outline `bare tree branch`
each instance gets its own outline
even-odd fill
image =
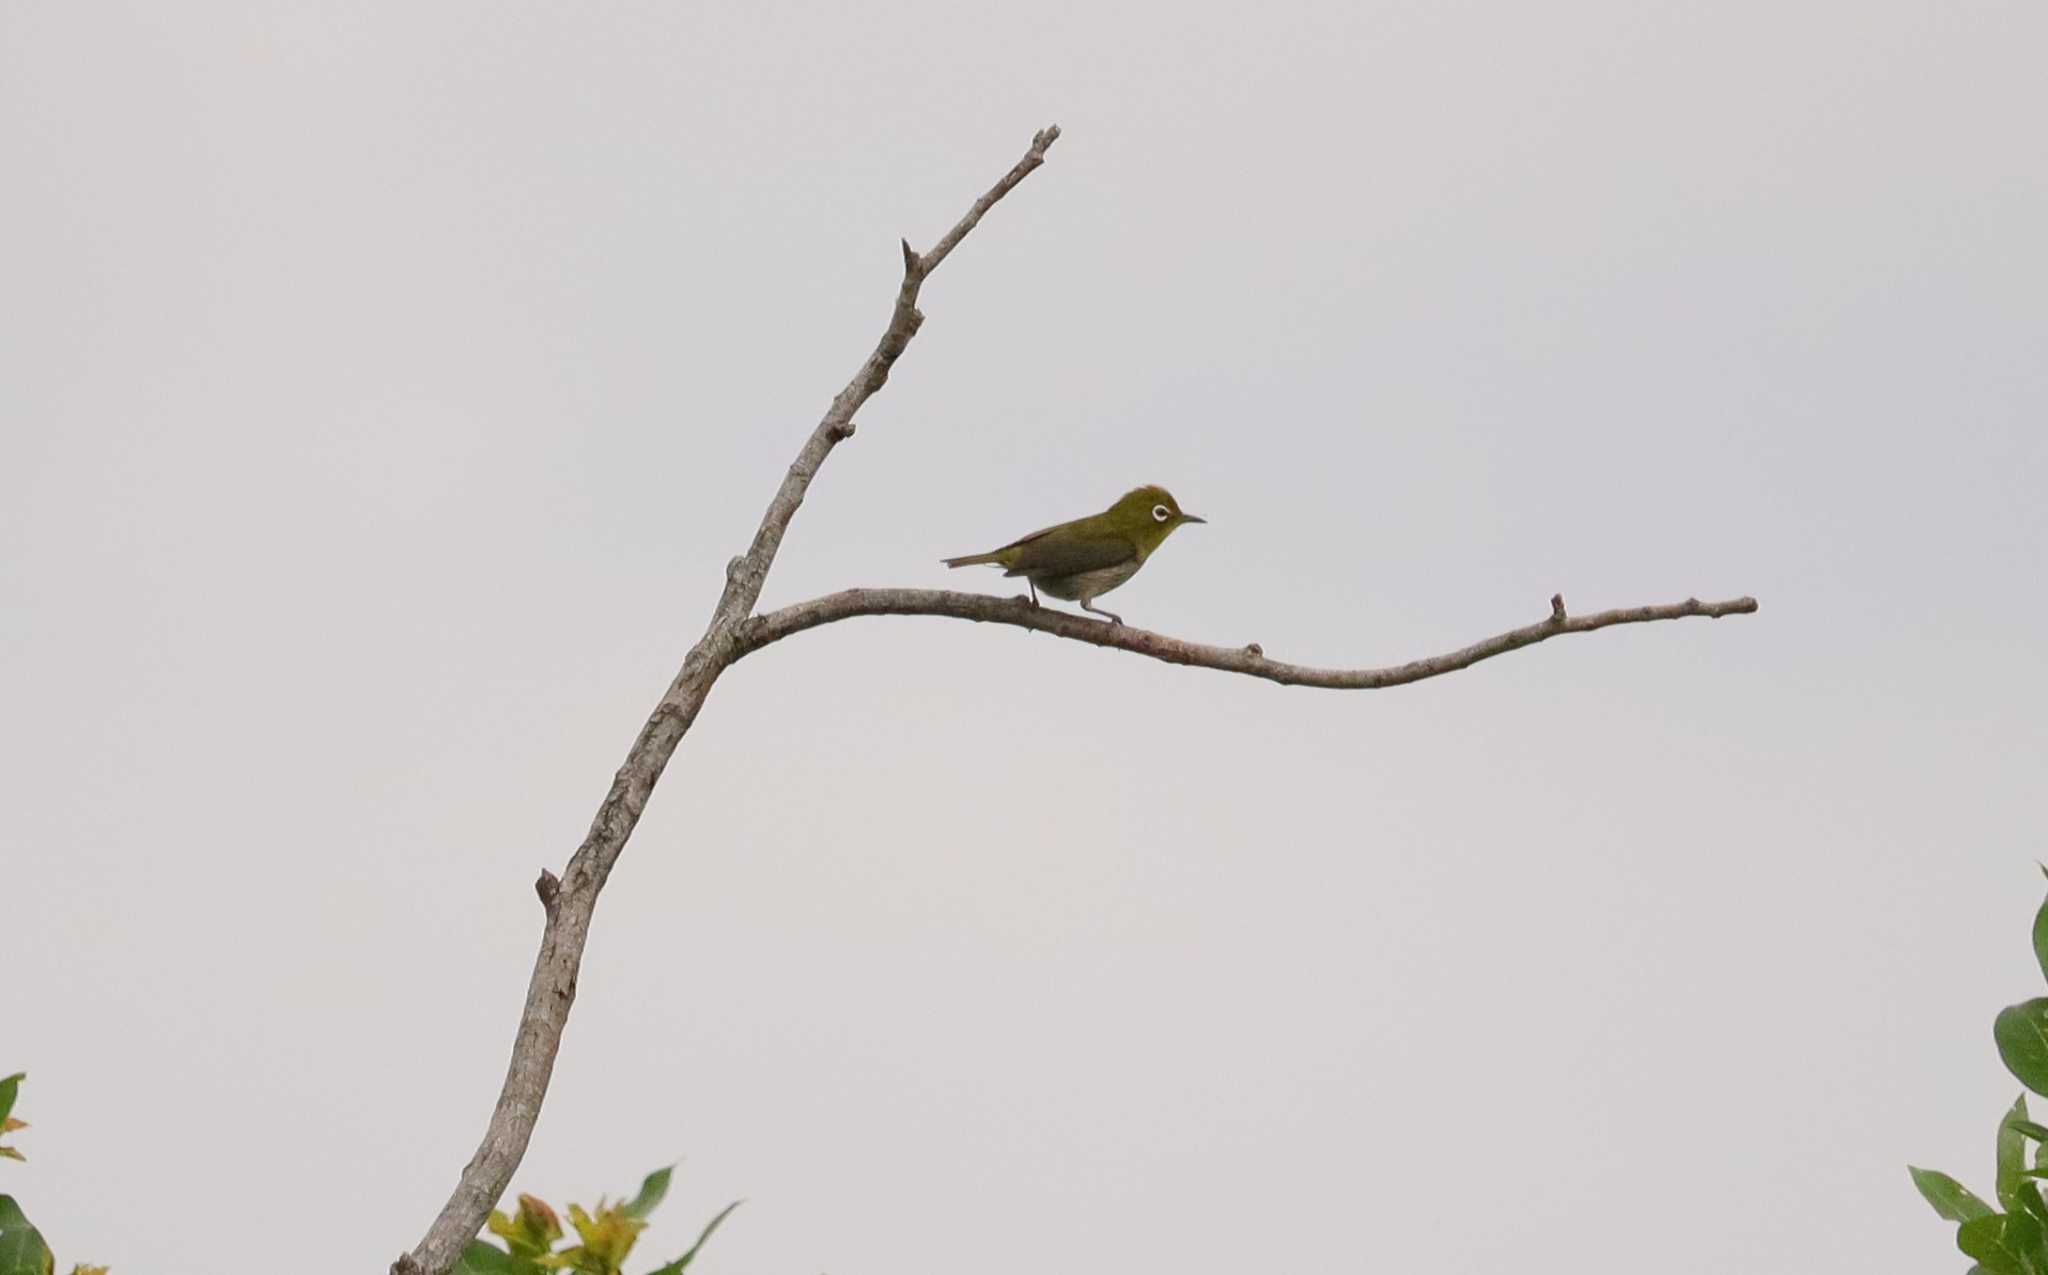
[[[1378,689],[1411,683],[1463,669],[1481,661],[1567,633],[1582,633],[1616,625],[1696,617],[1714,618],[1756,612],[1759,604],[1750,596],[1712,604],[1690,599],[1680,603],[1611,610],[1575,617],[1566,615],[1561,595],[1553,595],[1550,617],[1447,653],[1385,668],[1323,669],[1270,660],[1256,642],[1239,648],[1204,645],[1033,604],[1028,598],[913,589],[849,589],[756,616],[740,627],[741,655],[808,629],[858,616],[934,616],[1009,625],[1179,664],[1259,677],[1282,684],[1332,689]]]
[[[728,582],[715,614],[714,625],[736,623],[751,612],[788,526],[815,475],[834,446],[855,433],[853,417],[860,407],[886,383],[894,364],[925,319],[916,304],[923,282],[1000,199],[1043,163],[1046,151],[1061,135],[1057,124],[1038,132],[1025,156],[971,207],[930,253],[920,256],[903,240],[903,277],[888,327],[860,370],[834,400],[793,463],[768,508],[748,552],[728,564]]]
[[[505,1080],[482,1142],[420,1244],[392,1264],[392,1275],[446,1275],[503,1195],[526,1149],[543,1103],[569,1012],[596,902],[678,743],[690,728],[716,680],[735,660],[793,633],[860,615],[934,615],[1007,624],[1156,658],[1307,686],[1366,688],[1397,685],[1445,673],[1559,634],[1645,621],[1753,612],[1754,599],[1639,608],[1571,618],[1556,597],[1551,618],[1444,655],[1379,670],[1320,670],[1268,660],[1256,644],[1234,649],[1206,646],[1035,606],[1025,600],[923,590],[848,590],[756,617],[752,613],[787,530],[813,479],[834,447],[855,433],[854,414],[886,384],[892,368],[924,320],[916,305],[923,283],[997,202],[1040,165],[1060,131],[1052,126],[1037,134],[1027,152],[926,255],[902,243],[904,273],[889,320],[873,351],[817,423],[777,489],[747,550],[732,560],[710,621],[636,738],[582,841],[560,878],[544,870],[535,885],[546,919]]]
[[[738,631],[758,598],[782,539],[811,482],[834,446],[854,434],[854,415],[886,382],[894,364],[924,320],[916,305],[923,282],[998,201],[1041,164],[1060,131],[1055,125],[1038,132],[1025,156],[923,257],[903,243],[904,274],[889,321],[874,350],[819,421],[780,484],[747,551],[728,563],[726,583],[706,631],[692,649],[631,747],[583,840],[558,881],[546,873],[536,885],[547,916],[504,1083],[483,1139],[446,1203],[416,1248],[394,1261],[391,1275],[445,1275],[480,1230],[523,1157],[543,1103],[576,987],[577,975],[597,899],[678,742],[688,731],[716,679],[743,650]]]

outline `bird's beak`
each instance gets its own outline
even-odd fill
[[[1199,516],[1186,514],[1181,514],[1181,521],[1185,522],[1206,524],[1206,519]]]

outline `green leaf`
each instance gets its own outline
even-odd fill
[[[2041,1224],[2026,1214],[1993,1214],[1963,1223],[1958,1230],[1957,1247],[1994,1275],[2039,1275],[2048,1256],[2042,1247],[2043,1235]]]
[[[577,1271],[580,1275],[618,1275],[647,1222],[628,1213],[623,1204],[608,1204],[601,1200],[594,1216],[577,1205],[569,1205],[570,1219],[581,1243],[537,1260],[541,1266]]]
[[[1996,1137],[1996,1163],[1995,1196],[2006,1209],[2011,1210],[2020,1206],[2021,1174],[2025,1167],[2025,1146],[2020,1132],[2014,1127],[2014,1121],[2025,1121],[2027,1114],[2025,1097],[2022,1093],[2001,1121]]]
[[[644,1220],[663,1199],[668,1191],[674,1165],[653,1171],[645,1177],[637,1195],[624,1206],[626,1213],[635,1218]]]
[[[648,1275],[682,1275],[713,1233],[744,1200],[736,1200],[719,1212],[705,1227],[694,1244],[681,1256],[668,1264],[648,1273]]]
[[[514,1259],[516,1269],[525,1269],[532,1259],[549,1253],[562,1234],[559,1219],[551,1207],[532,1195],[520,1194],[516,1214],[508,1214],[502,1210],[493,1210],[486,1224],[490,1231],[506,1241],[506,1247]]]
[[[26,1123],[12,1117],[11,1112],[16,1102],[20,1085],[25,1078],[25,1073],[17,1073],[0,1079],[0,1137],[26,1127]],[[0,1145],[0,1158],[22,1161],[26,1158],[20,1151],[10,1146]]]
[[[2048,1094],[2048,998],[2036,998],[2001,1010],[1994,1023],[1994,1035],[2001,1057],[2012,1074],[2035,1093]]]
[[[2036,1142],[2048,1142],[2048,1127],[2029,1120],[2021,1119],[2010,1120],[2011,1127],[2026,1137]]]
[[[510,1254],[482,1240],[473,1240],[467,1246],[451,1271],[449,1275],[512,1275],[517,1269]]]
[[[1953,1178],[1945,1173],[1908,1166],[1915,1187],[1940,1216],[1948,1221],[1965,1222],[1992,1215],[1993,1209]]]
[[[2037,961],[2042,970],[2044,978],[2048,978],[2048,900],[2044,900],[2034,919],[2032,931],[2032,942]]]
[[[49,1249],[41,1236],[25,1217],[13,1197],[0,1194],[0,1275],[46,1275],[52,1261]]]

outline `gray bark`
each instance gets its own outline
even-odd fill
[[[937,616],[1018,627],[1179,664],[1247,675],[1283,684],[1330,689],[1381,689],[1435,677],[1564,634],[1589,632],[1611,626],[1695,617],[1717,618],[1757,611],[1757,602],[1749,596],[1710,604],[1691,598],[1678,603],[1609,610],[1581,616],[1567,616],[1561,596],[1552,596],[1552,614],[1544,620],[1499,634],[1453,651],[1382,668],[1326,669],[1281,662],[1268,657],[1257,642],[1238,647],[1205,645],[1038,605],[1025,598],[913,589],[848,589],[754,617],[738,630],[744,654],[819,625],[860,616]]]
[[[576,989],[577,977],[596,901],[675,748],[691,726],[719,675],[745,651],[738,632],[755,605],[789,525],[817,473],[835,446],[855,434],[854,415],[887,381],[891,370],[924,320],[916,304],[923,283],[998,201],[1041,164],[1060,131],[1055,125],[1038,133],[1026,153],[926,255],[902,243],[903,276],[888,324],[870,355],[816,425],[777,489],[747,550],[729,563],[724,588],[708,625],[630,748],[584,839],[559,879],[545,871],[536,886],[546,910],[545,925],[504,1084],[483,1138],[449,1198],[417,1246],[392,1264],[393,1275],[444,1275],[483,1226],[525,1153],[544,1098]]]

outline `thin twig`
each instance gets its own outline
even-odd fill
[[[714,625],[737,623],[752,611],[786,530],[815,475],[834,447],[854,434],[854,415],[865,401],[885,385],[894,364],[925,319],[916,304],[924,281],[998,201],[1042,163],[1047,149],[1058,139],[1061,130],[1054,124],[1036,134],[1028,151],[926,255],[918,255],[905,240],[902,244],[904,271],[888,327],[859,371],[835,399],[789,469],[765,514],[747,553],[729,563],[727,585],[714,617]]]
[[[546,921],[503,1086],[483,1139],[446,1203],[416,1248],[394,1261],[391,1275],[445,1275],[480,1230],[523,1157],[547,1090],[570,1007],[597,897],[630,837],[663,770],[721,672],[744,651],[738,632],[757,600],[783,538],[810,483],[835,445],[854,434],[854,415],[886,382],[894,364],[924,320],[916,305],[923,282],[993,206],[1040,164],[1060,132],[1055,125],[1037,133],[1027,154],[923,257],[904,243],[904,274],[889,321],[874,350],[824,414],[782,480],[748,549],[729,563],[724,588],[706,631],[692,649],[631,747],[584,839],[556,885],[545,877],[536,887],[545,905]]]
[[[1332,689],[1377,689],[1411,683],[1466,668],[1480,661],[1568,633],[1582,633],[1617,625],[1697,617],[1714,618],[1756,612],[1759,604],[1749,596],[1710,604],[1692,598],[1680,603],[1611,610],[1582,616],[1566,616],[1561,596],[1553,596],[1550,617],[1444,654],[1385,668],[1323,669],[1269,659],[1257,643],[1235,648],[1206,645],[1033,604],[1026,598],[915,589],[849,589],[756,616],[740,628],[743,654],[807,629],[863,615],[934,616],[1009,625],[1180,664],[1258,677],[1282,684]]]

